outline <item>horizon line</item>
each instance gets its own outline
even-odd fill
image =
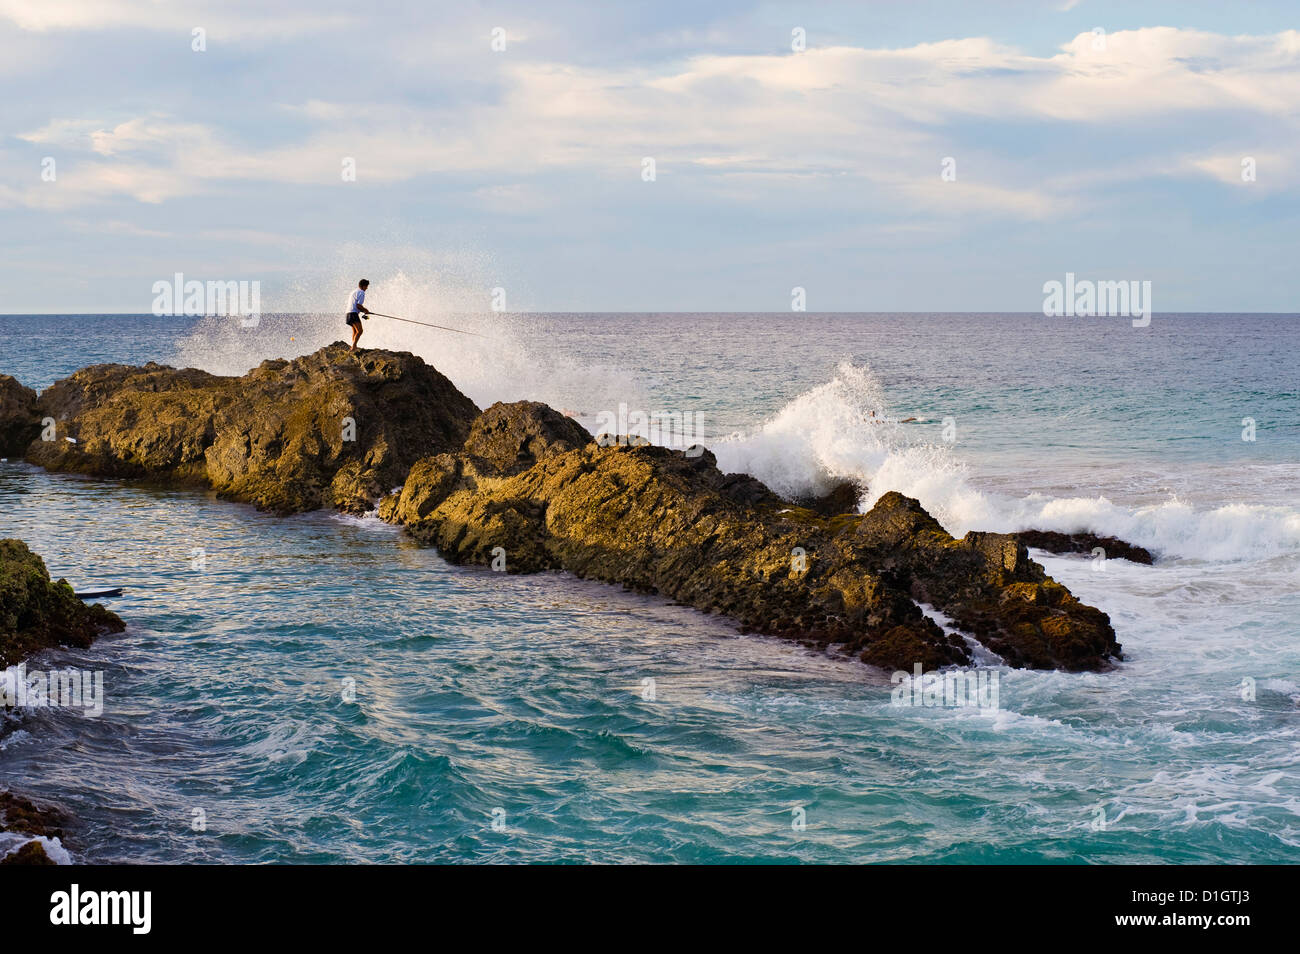
[[[838,309],[794,311],[637,309],[633,310],[565,310],[537,309],[498,312],[467,310],[442,310],[421,312],[427,315],[653,315],[663,314],[684,315],[955,315],[1033,315],[1052,318],[1070,317],[1089,318],[1125,317],[1108,315],[1046,316],[1041,310],[1018,311],[1014,310],[978,309],[959,311],[935,310],[858,310]],[[238,314],[222,315],[189,315],[185,314],[157,315],[150,312],[122,312],[97,311],[93,312],[0,312],[0,318],[43,317],[112,317],[183,318],[242,317]],[[1268,315],[1300,317],[1300,311],[1192,310],[1172,310],[1168,311],[1153,311],[1151,315]],[[259,313],[263,317],[302,315],[335,315],[335,311],[268,311]]]

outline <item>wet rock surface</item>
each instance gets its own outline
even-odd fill
[[[24,386],[11,376],[0,374],[0,457],[21,456],[27,445],[38,437],[40,429],[40,416],[37,410],[37,393]]]
[[[37,837],[64,839],[63,826],[68,823],[68,818],[63,811],[52,806],[42,805],[9,791],[0,791],[0,833],[19,837],[5,839],[13,844],[0,859],[0,865],[55,865]],[[22,836],[34,836],[29,840],[23,841]]]
[[[1065,533],[1055,531],[1027,530],[1018,532],[1014,535],[1027,546],[1058,554],[1070,554],[1074,553],[1093,554],[1096,548],[1101,548],[1106,559],[1118,558],[1145,565],[1153,565],[1154,559],[1150,551],[1114,537],[1085,532]]]
[[[794,501],[798,505],[806,507],[823,516],[832,516],[856,512],[865,489],[852,481],[845,481],[837,484],[824,494]]]
[[[795,639],[816,646],[840,645],[868,663],[896,670],[970,663],[966,640],[941,628],[917,606],[928,603],[1015,666],[1080,670],[1104,668],[1121,653],[1107,615],[1078,601],[1028,558],[1026,548],[1010,535],[973,533],[955,540],[913,499],[886,493],[869,513],[827,516],[785,503],[753,477],[722,474],[710,452],[694,457],[662,447],[591,443],[569,451],[553,440],[528,469],[510,455],[444,454],[417,462],[403,490],[380,505],[383,518],[405,525],[413,537],[455,563],[503,564],[508,573],[564,570],[732,617],[744,630]],[[517,407],[505,432],[528,434],[554,420],[535,407]]]
[[[72,589],[65,580],[52,581],[43,560],[18,539],[0,539],[0,666],[14,665],[33,652],[57,646],[86,647],[100,634],[124,630],[124,624],[117,615],[97,604],[88,605],[75,597]]]
[[[495,565],[510,572],[564,570],[729,616],[747,630],[843,649],[876,666],[910,670],[971,662],[967,633],[1017,667],[1103,669],[1121,653],[1107,615],[1080,602],[1027,557],[1025,536],[973,532],[956,540],[911,498],[888,492],[865,515],[855,512],[862,489],[847,483],[803,505],[784,501],[754,477],[721,473],[711,452],[686,453],[629,441],[595,441],[577,422],[538,402],[497,403],[482,413],[444,377],[412,354],[370,350],[355,357],[339,343],[302,358],[268,361],[242,377],[220,377],[192,369],[103,365],[82,370],[40,394],[37,411],[58,421],[57,440],[30,442],[26,457],[51,469],[194,483],[284,514],[325,506],[361,513],[395,485],[401,490],[379,501],[379,514],[452,562]],[[945,631],[918,604],[943,613],[961,633]]]

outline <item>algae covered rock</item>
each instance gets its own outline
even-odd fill
[[[24,386],[11,376],[0,373],[0,457],[20,456],[31,441],[36,439],[40,430],[40,416],[37,411],[37,396],[35,391]]]
[[[0,858],[0,865],[47,865],[52,866],[56,864],[46,853],[42,844],[35,839],[22,844],[19,848]]]
[[[27,460],[49,468],[95,475],[185,483],[213,488],[222,497],[251,503],[262,509],[287,513],[330,507],[361,513],[391,487],[401,483],[414,462],[424,456],[461,447],[479,410],[442,375],[413,354],[375,350],[352,354],[339,342],[294,360],[268,360],[242,377],[224,377],[193,369],[175,369],[151,363],[142,367],[107,365],[88,367],[56,383],[39,397],[39,411],[57,421],[54,441],[35,440],[27,447]]]
[[[13,665],[32,652],[60,645],[83,647],[89,645],[100,633],[124,630],[123,620],[102,606],[86,604],[76,598],[71,587],[63,580],[52,582],[42,559],[18,539],[0,539],[0,666]]]
[[[21,836],[34,836],[25,842],[19,840],[0,860],[1,865],[55,865],[38,838],[62,839],[64,835],[63,827],[68,821],[67,815],[61,810],[51,806],[41,805],[10,791],[0,791],[0,833]]]

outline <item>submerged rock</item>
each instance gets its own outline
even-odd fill
[[[925,669],[971,661],[964,638],[947,632],[921,611],[918,602],[932,605],[1014,665],[1075,670],[1102,668],[1121,652],[1106,614],[1082,604],[1048,576],[1013,536],[972,533],[956,541],[912,499],[890,492],[868,513],[829,517],[785,503],[753,477],[722,474],[709,451],[695,458],[663,447],[590,444],[567,451],[559,441],[550,443],[526,470],[506,452],[489,459],[474,453],[444,454],[417,462],[403,490],[380,506],[383,518],[403,524],[418,542],[435,547],[450,562],[493,564],[513,573],[560,569],[730,616],[746,630],[794,639],[816,646],[840,645],[870,664],[909,671],[919,662]],[[512,434],[527,434],[549,416],[532,405],[505,416]]]
[[[11,376],[0,374],[0,457],[20,456],[28,445],[39,436],[41,416],[37,413],[37,396],[35,391],[24,386]]]
[[[1083,553],[1092,554],[1096,548],[1101,548],[1106,559],[1119,558],[1146,565],[1153,565],[1154,559],[1150,551],[1114,537],[1085,532],[1065,533],[1054,531],[1027,530],[1018,532],[1014,535],[1027,546],[1058,554]]]
[[[88,605],[76,598],[70,585],[64,580],[52,582],[43,560],[18,539],[0,539],[0,667],[15,664],[30,653],[60,645],[82,647],[88,646],[99,634],[124,630],[124,624],[117,615],[97,604]]]
[[[462,447],[479,409],[444,377],[413,354],[373,350],[352,354],[338,343],[294,360],[269,360],[242,377],[224,377],[193,369],[176,369],[151,363],[142,367],[103,365],[86,368],[58,382],[39,396],[39,412],[58,422],[54,441],[34,440],[27,446],[27,459],[46,468],[94,475],[186,483],[210,487],[223,497],[255,504],[259,509],[288,513],[327,507],[364,513],[385,490],[402,482],[413,463],[421,457]]]

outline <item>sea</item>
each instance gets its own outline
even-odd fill
[[[102,863],[1286,863],[1300,856],[1300,315],[1156,313],[1144,329],[1123,318],[1047,318],[1040,314],[723,313],[445,314],[397,301],[388,310],[474,335],[373,318],[361,345],[416,352],[478,403],[542,399],[589,426],[622,410],[691,420],[723,470],[753,474],[787,497],[820,493],[847,479],[863,486],[862,509],[890,489],[916,497],[951,532],[1037,528],[1114,535],[1155,553],[1152,567],[1098,555],[1031,554],[1077,595],[1111,615],[1125,658],[1106,673],[1024,672],[984,653],[977,666],[997,681],[996,705],[910,705],[895,676],[844,656],[741,633],[727,619],[560,573],[520,576],[450,565],[374,517],[317,512],[282,519],[203,493],[43,472],[16,459],[0,463],[0,536],[21,538],[76,587],[122,586],[110,605],[128,625],[85,650],[46,651],[27,667],[103,673],[104,711],[11,707],[0,719],[0,786],[63,807],[73,818],[56,852],[63,861]],[[154,362],[240,375],[266,358],[302,355],[346,336],[341,315],[265,314],[252,326],[236,318],[99,315],[0,316],[0,370],[39,390],[89,364]]]

